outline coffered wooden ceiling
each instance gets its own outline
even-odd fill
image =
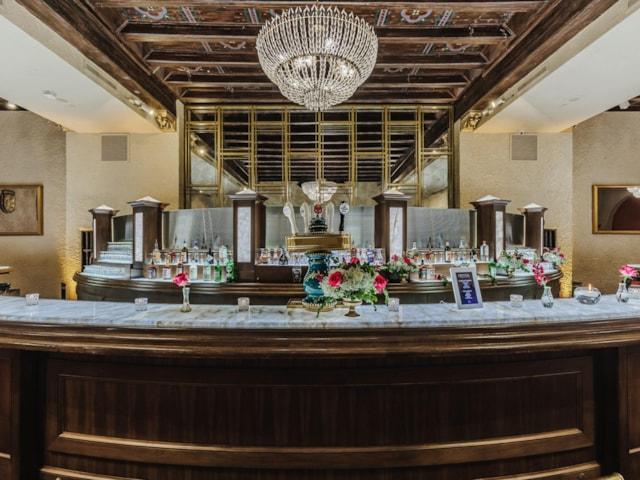
[[[364,18],[374,26],[380,42],[377,65],[372,75],[351,99],[357,103],[422,103],[455,105],[456,119],[471,108],[481,108],[512,85],[616,1],[599,0],[385,1],[342,0],[318,3],[344,8]],[[191,0],[17,0],[141,98],[156,107],[175,112],[175,98],[188,102],[237,103],[282,103],[286,101],[261,71],[255,49],[255,38],[262,24],[282,9],[314,2]]]

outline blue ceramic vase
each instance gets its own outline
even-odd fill
[[[316,278],[319,273],[324,276],[327,274],[329,267],[330,253],[326,252],[308,252],[306,255],[308,259],[308,270],[304,278],[303,283],[304,289],[308,296],[303,301],[307,303],[318,303],[324,296],[320,281]]]

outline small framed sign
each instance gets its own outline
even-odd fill
[[[450,271],[453,290],[457,306],[460,309],[482,308],[483,304],[476,269],[474,268],[451,268]]]

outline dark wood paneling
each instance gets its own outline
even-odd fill
[[[594,414],[591,358],[583,357],[535,362],[394,369],[274,369],[270,370],[230,369],[206,369],[50,361],[47,376],[47,449],[53,452],[120,461],[235,469],[315,470],[358,469],[436,466],[508,459],[590,448],[594,445]]]

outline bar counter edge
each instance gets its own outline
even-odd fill
[[[0,299],[0,478],[14,480],[159,480],[188,478],[194,480],[352,480],[504,480],[508,479],[583,480],[619,470],[628,479],[640,479],[640,303],[619,306],[613,297],[606,297],[592,309],[561,300],[546,314],[537,301],[526,302],[523,312],[511,312],[507,303],[488,303],[485,312],[453,312],[450,305],[405,305],[402,318],[364,308],[360,326],[335,314],[324,317],[290,315],[278,307],[257,308],[255,321],[232,313],[233,306],[195,306],[191,314],[178,313],[179,305],[151,305],[148,312],[135,312],[132,305],[120,303],[41,301],[40,307],[16,308],[23,299]],[[278,318],[288,318],[284,327],[275,325]]]

